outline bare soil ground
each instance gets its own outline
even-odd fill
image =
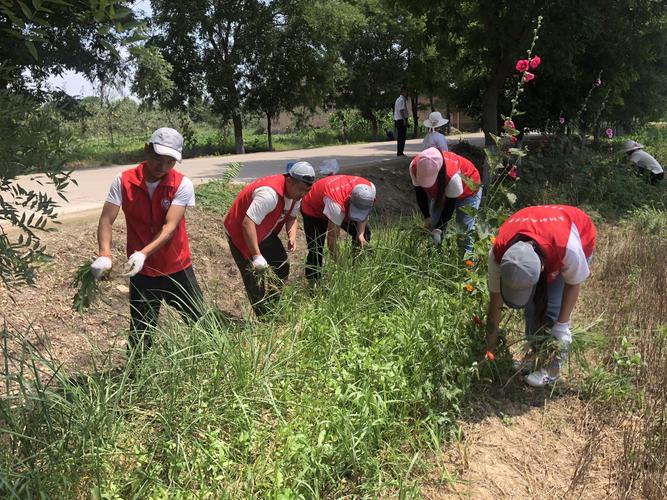
[[[593,424],[585,403],[572,393],[553,398],[545,391],[521,390],[517,396],[481,395],[473,413],[462,422],[462,438],[447,445],[431,459],[433,467],[422,489],[422,494],[428,498],[603,498],[609,496],[612,479],[605,461],[604,447],[617,447],[619,438],[614,428],[601,431]],[[104,284],[104,300],[82,315],[70,309],[74,291],[69,285],[74,272],[81,262],[95,255],[97,218],[70,221],[43,238],[54,259],[40,269],[36,285],[9,292],[0,287],[0,310],[10,332],[8,348],[13,358],[21,357],[19,337],[27,339],[73,372],[90,370],[95,360],[111,355],[117,363],[123,363],[125,334],[129,321],[127,280],[119,277]],[[238,271],[229,252],[220,216],[194,209],[188,211],[187,220],[195,272],[208,300],[224,312],[237,316],[248,316],[249,307]],[[345,170],[363,176],[376,184],[380,196],[375,218],[386,220],[413,211],[414,200],[405,159],[381,166]],[[114,226],[113,262],[119,267],[124,261],[125,224],[122,215]],[[300,231],[297,251],[291,257],[291,280],[302,280],[306,241]],[[595,445],[595,457],[583,475],[578,476],[578,462]]]

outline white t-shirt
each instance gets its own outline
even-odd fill
[[[404,118],[401,113],[401,110],[407,110],[407,100],[405,96],[399,95],[395,102],[394,109],[394,120],[401,120]]]
[[[585,255],[578,230],[575,224],[572,225],[566,248],[565,255],[563,259],[563,266],[560,271],[565,283],[571,285],[581,284],[590,274],[589,263]],[[496,261],[492,248],[488,257],[488,288],[490,292],[496,293],[500,293],[501,289],[500,282],[501,275],[500,270],[500,266]]]
[[[346,215],[341,206],[330,198],[324,195],[323,200],[324,204],[324,208],[323,212],[325,216],[335,224],[339,226],[343,223],[345,216]]]
[[[195,194],[193,184],[191,180],[184,176],[177,190],[171,203],[173,205],[191,207],[195,207]],[[122,206],[122,183],[121,178],[122,174],[119,173],[114,179],[111,185],[106,201],[118,206]],[[148,193],[151,199],[156,189],[161,181],[159,180],[153,182],[146,182]]]
[[[260,186],[253,191],[252,202],[245,214],[257,225],[261,224],[265,217],[275,209],[278,204],[279,198],[278,194],[273,188],[266,186]],[[276,225],[284,219],[293,201],[285,196],[283,213],[276,223]],[[289,218],[295,218],[300,208],[301,201],[297,200]]]
[[[658,174],[663,173],[663,168],[653,156],[646,152],[642,150],[635,150],[630,156],[630,161],[639,167],[646,169],[654,174]]]
[[[442,133],[434,131],[427,134],[424,139],[422,149],[424,150],[433,147],[438,148],[441,152],[448,151],[448,145],[445,137]]]

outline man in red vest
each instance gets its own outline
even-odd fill
[[[297,229],[296,216],[299,210],[300,200],[310,189],[315,180],[315,171],[309,163],[301,161],[291,166],[288,173],[269,176],[259,179],[244,187],[234,201],[223,221],[229,242],[230,250],[238,267],[255,315],[260,316],[269,311],[269,298],[276,294],[267,294],[264,277],[260,274],[270,267],[279,279],[278,285],[282,285],[289,275],[289,263],[285,249],[278,235],[284,225],[288,239],[288,251],[295,251]]]
[[[319,279],[321,275],[324,241],[326,237],[330,255],[335,261],[338,257],[338,247],[337,242],[341,227],[353,237],[353,245],[362,249],[370,238],[370,230],[367,224],[370,212],[375,202],[376,194],[375,186],[369,181],[361,177],[346,175],[334,175],[318,180],[302,201],[301,210],[308,249],[305,272],[306,277],[310,280]]]
[[[91,271],[96,278],[101,278],[112,269],[111,253],[112,227],[121,208],[124,212],[127,226],[127,252],[128,260],[125,266],[125,275],[130,277],[131,330],[128,341],[129,348],[139,346],[146,350],[152,345],[152,337],[149,330],[156,325],[162,299],[175,308],[187,321],[196,321],[201,314],[202,295],[193,271],[184,216],[187,208],[196,205],[192,181],[174,169],[175,163],[181,161],[183,137],[173,128],[160,128],[154,132],[144,149],[146,160],[134,168],[121,173],[113,181],[99,220],[98,229],[99,256],[91,265]]]
[[[465,236],[460,242],[461,249],[470,252],[473,248],[472,232],[475,224],[475,218],[462,211],[462,207],[469,206],[476,210],[480,207],[482,192],[479,171],[471,161],[464,157],[449,151],[443,152],[433,147],[420,152],[411,162],[409,172],[414,186],[418,205],[428,227],[431,231],[433,240],[437,246],[441,243],[443,234],[455,210],[457,222],[466,232]]]
[[[589,216],[576,207],[559,205],[525,207],[517,212],[504,222],[489,254],[488,267],[490,301],[487,318],[487,348],[492,352],[496,346],[503,302],[512,308],[524,308],[526,335],[529,341],[536,335],[545,335],[547,328],[551,336],[562,342],[562,349],[558,357],[547,366],[538,368],[527,376],[526,381],[530,386],[541,387],[556,381],[572,340],[570,329],[570,318],[580,292],[581,284],[590,275],[589,264],[596,244],[596,228]],[[526,366],[531,364],[528,355],[524,360]]]

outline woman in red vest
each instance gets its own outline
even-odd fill
[[[589,264],[595,248],[596,228],[590,218],[578,208],[564,205],[530,206],[518,211],[503,223],[489,255],[488,265],[490,301],[487,318],[487,348],[492,351],[496,346],[503,302],[513,308],[524,308],[526,335],[529,341],[549,328],[550,335],[561,342],[563,348],[558,358],[545,367],[541,367],[529,374],[526,380],[529,385],[540,387],[556,382],[572,340],[570,329],[570,318],[580,292],[581,284],[590,274]],[[524,368],[530,365],[530,353],[518,367]]]
[[[256,315],[260,316],[269,311],[269,296],[258,271],[271,267],[282,284],[289,274],[289,262],[283,245],[278,236],[284,225],[288,239],[288,249],[291,253],[296,247],[296,236],[297,228],[296,219],[301,199],[310,189],[315,179],[314,168],[308,162],[297,162],[292,166],[287,174],[278,174],[259,179],[244,187],[234,201],[223,222],[228,236],[230,250],[239,269],[246,291]]]
[[[305,272],[306,277],[310,280],[321,278],[324,241],[326,236],[329,253],[335,261],[338,257],[338,247],[337,242],[341,227],[353,237],[353,245],[363,248],[370,239],[370,229],[367,224],[369,214],[375,202],[376,194],[375,186],[369,181],[361,177],[346,175],[335,175],[318,180],[302,201],[301,210],[308,249]]]
[[[479,171],[471,161],[453,152],[446,151],[442,152],[433,147],[420,152],[411,162],[409,171],[415,190],[418,205],[430,230],[435,244],[439,245],[442,240],[442,236],[455,210],[457,214],[457,223],[466,230],[466,235],[461,241],[461,248],[467,252],[472,251],[473,245],[472,232],[474,228],[475,219],[460,209],[465,206],[469,206],[477,210],[481,202],[482,191]]]
[[[183,138],[175,129],[161,128],[154,132],[144,149],[146,160],[133,169],[127,170],[118,175],[112,184],[101,214],[98,226],[99,257],[91,264],[91,271],[96,278],[100,278],[110,271],[112,266],[111,253],[112,227],[121,208],[125,215],[127,230],[127,252],[128,260],[125,266],[126,276],[130,277],[131,330],[128,341],[129,348],[139,346],[147,350],[152,344],[151,330],[156,324],[162,300],[176,308],[187,321],[196,321],[201,315],[202,294],[193,271],[185,222],[186,209],[195,205],[194,189],[191,181],[174,169],[175,163],[181,161]]]

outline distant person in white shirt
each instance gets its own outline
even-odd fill
[[[643,145],[633,140],[625,141],[623,148],[623,152],[627,154],[631,163],[636,167],[640,175],[645,175],[646,171],[651,174],[647,181],[652,185],[655,185],[664,178],[664,172],[663,168],[657,160],[651,155],[643,150]]]
[[[407,103],[408,89],[404,85],[400,90],[400,95],[396,100],[394,106],[394,120],[397,133],[397,156],[404,156],[404,149],[407,133],[407,126],[408,112]]]
[[[436,130],[445,125],[450,121],[447,119],[442,117],[441,112],[435,111],[429,114],[429,118],[423,122],[423,126],[427,128],[428,132],[423,141],[422,150],[434,147],[443,152],[448,151],[447,141],[443,133]]]

